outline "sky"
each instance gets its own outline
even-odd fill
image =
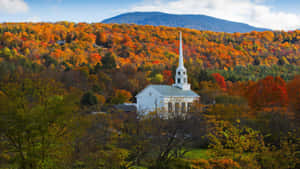
[[[176,14],[202,14],[233,21],[246,23],[253,26],[272,29],[275,30],[289,30],[300,29],[300,0],[0,0],[0,22],[51,22],[62,21],[85,22],[100,22],[104,19],[126,12],[141,11],[157,11]]]

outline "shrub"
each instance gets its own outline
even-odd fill
[[[217,160],[210,160],[210,163],[213,169],[237,169],[241,168],[237,162],[236,162],[231,159],[219,159]]]
[[[98,102],[97,98],[93,93],[89,92],[88,92],[84,94],[81,99],[81,103],[82,105],[87,106],[96,105]]]
[[[188,161],[191,163],[191,168],[194,169],[212,169],[212,168],[208,160],[202,159],[194,159],[196,160],[192,160]]]

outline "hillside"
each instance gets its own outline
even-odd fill
[[[284,168],[296,169],[298,164],[300,117],[300,31],[290,32],[266,32],[236,33],[232,34],[181,28],[145,26],[122,24],[95,24],[61,22],[55,23],[0,23],[0,168],[44,169],[79,168],[92,169],[99,168],[118,169],[122,168],[157,169],[167,168],[176,169],[193,169],[200,168],[213,169],[251,168],[264,169]],[[123,103],[136,103],[135,96],[150,84],[173,84],[175,71],[178,63],[178,31],[183,33],[185,65],[187,69],[188,80],[194,92],[201,96],[200,102],[195,102],[185,116],[176,112],[178,100],[171,97],[170,102],[176,100],[174,112],[168,112],[171,118],[163,118],[163,109],[147,114],[134,112],[131,107],[129,111]]]
[[[287,64],[300,65],[299,48],[300,50],[300,31],[288,32],[273,32],[269,31],[265,32],[237,33],[232,34],[226,33],[219,33],[207,31],[199,31],[190,29],[166,27],[143,26],[123,24],[94,24],[61,22],[53,24],[48,23],[28,24],[0,24],[0,55],[5,59],[27,58],[34,62],[43,63],[43,56],[47,55],[55,60],[59,63],[68,63],[69,66],[74,67],[84,63],[94,65],[101,62],[101,58],[108,54],[113,55],[117,62],[117,66],[121,66],[127,63],[133,63],[137,65],[146,65],[156,63],[160,63],[165,65],[169,65],[176,62],[178,50],[178,32],[183,31],[184,49],[184,55],[188,63],[192,61],[200,64],[205,68],[214,68],[221,69],[239,65],[244,66],[249,64],[269,66],[276,64],[282,65]],[[56,43],[62,39],[66,42],[63,46]]]
[[[203,79],[202,75],[198,75],[201,69],[207,70],[211,73],[217,72],[224,76],[225,80],[236,81],[258,80],[269,75],[274,76],[280,76],[286,80],[291,80],[296,74],[300,74],[300,31],[288,32],[274,32],[268,31],[264,32],[238,33],[220,33],[208,31],[201,31],[183,28],[144,26],[124,24],[93,24],[65,22],[53,23],[14,23],[0,24],[0,79],[7,78],[9,74],[16,71],[23,72],[38,72],[42,70],[49,69],[63,71],[86,69],[97,71],[100,68],[111,70],[119,69],[131,65],[147,74],[146,77],[153,82],[161,81],[161,76],[156,74],[162,74],[164,70],[172,70],[177,63],[178,59],[178,32],[183,31],[184,50],[185,64],[189,69],[195,78],[193,86],[197,85],[197,79]],[[134,94],[138,89],[132,89]],[[173,79],[167,78],[167,81]]]
[[[300,31],[288,32],[274,32],[268,31],[264,32],[238,33],[220,33],[208,31],[200,31],[183,28],[144,26],[124,24],[92,24],[80,23],[60,22],[55,24],[45,23],[27,24],[23,23],[15,24],[16,23],[0,24],[0,63],[8,62],[11,64],[17,61],[24,63],[24,61],[48,67],[53,67],[67,69],[75,69],[83,65],[87,65],[92,67],[98,64],[105,66],[112,61],[103,58],[112,58],[115,62],[111,68],[122,67],[127,64],[133,64],[142,69],[150,69],[155,66],[161,65],[169,68],[177,63],[178,55],[178,32],[183,31],[184,50],[185,64],[193,65],[200,68],[207,69],[217,69],[226,70],[239,66],[257,65],[264,67],[270,67],[273,65],[300,65]],[[3,65],[3,72],[8,71],[7,66]]]
[[[246,24],[224,20],[208,16],[202,15],[180,15],[170,14],[158,12],[135,12],[129,13],[122,14],[105,20],[101,23],[106,23],[131,24],[131,23],[139,25],[167,26],[172,27],[180,27],[201,30],[207,30],[217,32],[224,32],[231,33],[238,32],[242,33],[254,31],[265,31],[268,29],[258,28],[254,27]]]

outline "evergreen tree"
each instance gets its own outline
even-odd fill
[[[115,59],[116,57],[114,53],[108,52],[110,53],[108,53],[103,57],[101,61],[102,61],[103,67],[103,68],[108,69],[112,69],[116,67],[116,63]]]
[[[90,92],[88,92],[84,94],[81,99],[81,104],[87,106],[96,105],[98,102],[97,97]]]

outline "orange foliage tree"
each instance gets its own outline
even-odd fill
[[[131,93],[125,90],[121,89],[116,89],[115,92],[114,96],[112,98],[112,103],[117,104],[126,103],[124,102],[129,102],[129,101],[132,97]]]
[[[103,58],[97,53],[92,53],[91,55],[90,53],[89,61],[94,64],[100,63],[101,62],[101,58]]]

